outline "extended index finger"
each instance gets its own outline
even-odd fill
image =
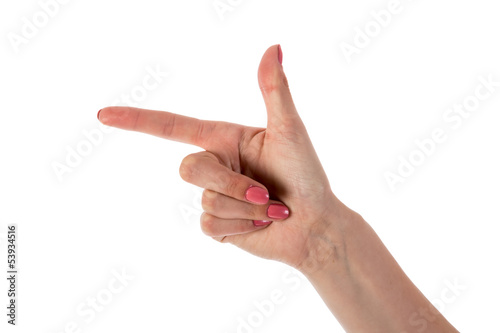
[[[145,133],[167,139],[190,144],[205,148],[205,143],[214,131],[215,122],[197,119],[168,112],[151,110],[131,107],[123,107],[117,106],[115,107],[107,107],[99,111],[98,116],[99,121],[105,125],[116,127],[121,129],[135,131]]]

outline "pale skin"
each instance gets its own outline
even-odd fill
[[[333,314],[347,332],[382,332],[386,333],[435,332],[458,332],[430,303],[405,274],[373,230],[361,216],[347,207],[334,195],[305,128],[294,105],[282,64],[282,50],[277,44],[266,51],[260,63],[258,79],[267,110],[268,119],[266,128],[248,127],[232,123],[201,120],[166,112],[126,107],[108,107],[101,110],[97,116],[104,125],[140,132],[201,147],[204,151],[187,156],[182,162],[179,170],[182,178],[188,182],[203,188],[201,226],[203,233],[223,243],[230,243],[258,256],[283,262],[299,270],[309,279]],[[255,203],[255,198],[246,193],[251,186],[259,188],[270,197]],[[268,217],[269,205],[290,212],[288,216]]]

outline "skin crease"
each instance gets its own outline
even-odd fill
[[[201,200],[205,212],[201,217],[201,228],[203,232],[217,240],[233,244],[257,256],[283,262],[303,272],[310,281],[347,332],[422,332],[407,319],[420,308],[434,308],[407,277],[372,229],[359,215],[344,205],[333,193],[326,175],[293,102],[286,77],[280,61],[282,56],[280,47],[274,45],[265,52],[258,69],[258,82],[266,105],[268,120],[266,128],[249,127],[225,122],[205,121],[165,112],[126,107],[108,107],[101,110],[98,117],[103,124],[127,130],[143,132],[163,138],[195,145],[206,150],[188,156],[182,161],[179,171],[182,179],[206,189]],[[266,207],[272,203],[283,203],[290,211],[289,217],[264,226],[255,226],[251,220],[273,220],[266,217]],[[245,192],[250,185],[267,189],[271,200],[262,206],[245,201]],[[438,311],[433,320],[426,323],[425,332],[457,332]]]

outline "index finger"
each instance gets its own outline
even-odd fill
[[[190,144],[205,148],[205,144],[207,140],[213,133],[216,122],[197,119],[168,112],[151,110],[131,107],[115,106],[117,107],[107,107],[100,110],[98,114],[98,120],[105,125],[127,130],[140,132],[160,137],[166,139]]]

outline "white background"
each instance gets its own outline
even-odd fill
[[[19,244],[18,325],[15,329],[6,324],[7,284],[3,277],[0,284],[1,332],[237,332],[241,320],[254,320],[254,327],[239,332],[344,332],[309,283],[285,265],[260,259],[227,244],[222,245],[203,235],[198,226],[200,190],[180,179],[177,169],[183,157],[199,149],[133,132],[113,130],[60,180],[53,169],[54,162],[64,164],[69,151],[87,140],[82,131],[101,131],[95,115],[102,106],[127,104],[119,96],[139,91],[150,67],[170,74],[137,103],[141,107],[174,112],[200,118],[266,126],[266,113],[257,82],[257,67],[266,48],[280,42],[284,53],[284,66],[295,101],[338,198],[360,213],[374,228],[405,271],[428,298],[444,305],[442,312],[461,332],[499,332],[499,191],[500,87],[454,130],[442,117],[448,108],[474,94],[480,75],[500,81],[499,12],[494,0],[459,1],[401,0],[401,11],[348,62],[340,47],[342,42],[353,44],[357,27],[361,29],[374,20],[370,12],[385,9],[390,1],[233,1],[232,9],[219,16],[212,0],[168,1],[139,0],[85,1],[72,0],[60,5],[56,13],[44,23],[41,4],[35,0],[1,1],[0,124],[0,267],[6,275],[6,231],[8,223],[17,223]],[[383,173],[397,171],[399,155],[407,158],[417,147],[414,140],[428,139],[436,126],[445,130],[448,138],[392,192]],[[284,295],[268,316],[257,313],[255,302],[267,301],[275,288]],[[106,290],[114,274],[123,270],[134,278],[115,295]],[[14,48],[11,36],[23,36],[23,26],[37,18],[38,32]],[[97,296],[108,303],[90,319],[88,299]],[[454,296],[446,285],[456,280],[467,288]],[[84,317],[77,308],[88,310]]]

